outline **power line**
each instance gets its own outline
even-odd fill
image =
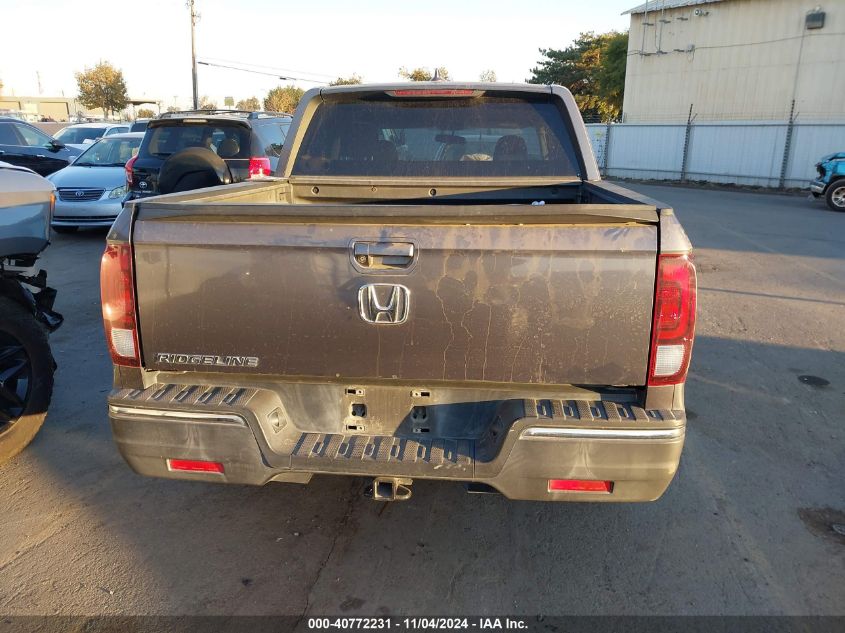
[[[334,79],[335,75],[283,68],[274,66],[242,62],[238,60],[233,60],[213,57],[211,56],[204,56],[204,59],[217,63],[228,64],[234,64],[241,67],[248,67],[271,70],[277,72],[283,73],[308,74],[313,76],[324,77],[328,79]]]
[[[695,46],[695,48],[689,51],[677,51],[680,52],[696,52],[702,50],[709,50],[764,45],[800,39],[804,37],[803,33],[802,35],[790,36],[775,39],[749,42],[744,42],[716,45]],[[843,36],[845,32],[829,32],[827,33],[821,33],[813,34],[812,37],[829,36]],[[645,53],[642,51],[631,51],[626,56],[644,55],[651,56],[659,53],[656,51],[653,53]],[[666,54],[665,50],[658,54]]]
[[[205,61],[198,61],[197,64],[208,66],[228,69],[274,77],[283,80],[302,81],[323,84],[328,84],[329,82],[320,80],[310,79],[285,75],[281,75],[277,73],[273,73],[245,68],[221,64]]]

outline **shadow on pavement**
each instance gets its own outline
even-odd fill
[[[26,574],[27,586],[52,586],[41,601],[2,602],[1,610],[32,609],[35,604],[76,613],[244,614],[347,613],[351,615],[426,613],[835,613],[845,601],[843,556],[804,527],[796,513],[800,507],[845,507],[840,476],[843,462],[841,414],[845,359],[841,353],[700,336],[688,390],[688,407],[694,412],[680,472],[661,501],[640,505],[594,505],[511,502],[497,496],[466,495],[460,485],[417,481],[411,502],[384,505],[363,498],[364,479],[316,477],[309,486],[274,484],[259,488],[154,480],[137,477],[124,465],[110,439],[104,399],[111,375],[105,353],[86,368],[65,366],[57,380],[64,384],[70,372],[85,371],[91,380],[77,390],[59,389],[43,432],[25,453],[19,501],[38,503],[35,480],[48,483],[40,506],[61,525],[43,540],[52,555],[27,556],[25,550],[0,564],[6,588]],[[822,375],[830,386],[816,389],[798,380],[798,374]]]

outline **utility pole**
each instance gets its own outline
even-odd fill
[[[196,110],[199,106],[198,99],[197,72],[196,52],[195,43],[195,26],[200,15],[195,11],[194,0],[187,0],[186,5],[190,12],[191,26],[191,45],[192,67],[193,108]]]

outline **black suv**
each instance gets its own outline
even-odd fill
[[[270,175],[275,171],[292,117],[287,113],[229,110],[204,110],[167,113],[149,121],[145,135],[137,155],[126,164],[127,180],[127,200],[229,182],[239,182],[255,176]],[[186,172],[207,167],[228,172],[225,177],[221,174],[219,181],[173,177],[171,172],[164,180],[164,171],[173,168]],[[197,159],[203,164],[197,168]]]
[[[11,164],[28,168],[43,176],[48,175],[65,167],[83,152],[80,149],[70,147],[46,134],[36,127],[25,122],[11,117],[0,117],[0,160]]]

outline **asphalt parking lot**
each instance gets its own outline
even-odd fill
[[[700,284],[698,333],[687,394],[689,426],[680,472],[663,499],[643,505],[539,504],[466,494],[460,485],[417,481],[411,502],[384,505],[362,497],[364,480],[322,477],[303,487],[283,483],[254,488],[144,479],[130,472],[112,445],[104,401],[111,384],[111,367],[103,340],[98,294],[98,268],[104,233],[57,236],[43,259],[67,322],[51,339],[59,366],[52,408],[42,432],[24,453],[0,470],[0,613],[5,614],[576,614],[845,614],[845,538],[831,527],[845,524],[845,216],[804,197],[635,185],[635,189],[673,205],[695,245]]]

